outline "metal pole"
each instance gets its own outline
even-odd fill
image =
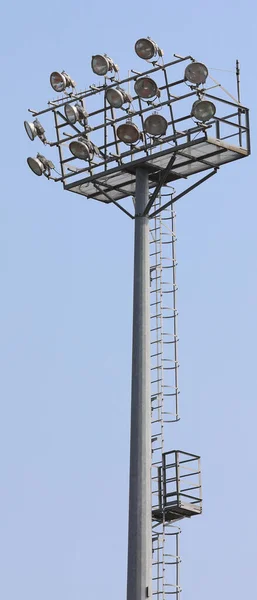
[[[135,225],[134,260],[133,334],[132,363],[131,431],[130,450],[130,476],[129,509],[128,562],[127,585],[127,600],[144,600],[152,596],[152,508],[151,485],[151,403],[150,354],[150,284],[149,261],[149,218],[143,214],[148,201],[148,175],[147,171],[139,167],[136,172]]]

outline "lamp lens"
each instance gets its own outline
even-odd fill
[[[190,82],[197,85],[202,84],[204,84],[208,76],[208,70],[206,66],[202,63],[196,62],[192,62],[186,67],[185,72],[185,78]]]
[[[73,156],[82,160],[89,160],[90,156],[88,145],[84,142],[79,141],[75,141],[70,143],[69,148]]]
[[[106,98],[110,105],[115,108],[120,108],[122,105],[124,101],[123,95],[122,92],[116,89],[110,88],[110,89],[106,91]]]
[[[27,160],[28,165],[33,172],[37,175],[40,176],[42,175],[44,171],[44,167],[40,160],[36,158],[29,157]]]
[[[98,75],[104,75],[108,72],[109,66],[108,60],[104,56],[100,55],[92,56],[92,60],[91,64],[93,72]]]
[[[126,123],[124,124],[119,126],[117,130],[117,135],[121,141],[122,141],[127,144],[131,144],[135,143],[139,140],[140,136],[140,133],[136,125],[132,123]]]
[[[138,56],[143,59],[148,60],[154,57],[156,53],[155,50],[154,44],[149,40],[145,38],[142,38],[137,41],[135,45],[135,51]]]
[[[57,92],[61,92],[65,90],[66,86],[66,80],[63,74],[62,74],[58,72],[53,72],[50,77],[50,83],[53,89]]]
[[[156,136],[164,135],[165,134],[167,129],[167,124],[168,126],[166,119],[162,116],[157,114],[153,114],[146,118],[144,125],[145,130],[149,135]]]
[[[214,116],[216,112],[216,108],[214,104],[212,102],[204,100],[197,100],[193,105],[192,110],[192,114],[196,119],[200,121],[205,122],[209,120]]]
[[[65,115],[67,119],[71,124],[75,124],[78,118],[77,111],[76,107],[72,106],[73,105],[66,104],[64,108]]]
[[[34,123],[29,123],[31,122],[24,121],[24,124],[25,130],[27,134],[31,141],[33,141],[37,135],[37,131],[35,126]]]
[[[144,99],[148,99],[153,97],[157,95],[158,91],[158,88],[156,84],[153,79],[146,77],[142,77],[144,78],[137,79],[134,86],[135,91],[138,96]]]

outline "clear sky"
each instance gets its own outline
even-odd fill
[[[166,0],[162,2],[85,2],[10,0],[2,6],[1,59],[2,108],[1,113],[2,171],[0,237],[1,306],[0,317],[1,342],[0,489],[0,597],[4,600],[120,600],[125,598],[127,531],[132,302],[133,223],[117,210],[63,191],[61,185],[35,177],[27,167],[26,158],[43,149],[39,142],[30,143],[22,126],[29,107],[40,110],[53,95],[48,79],[51,71],[66,69],[82,89],[95,80],[90,68],[91,54],[106,52],[118,62],[124,75],[139,62],[133,50],[137,38],[149,35],[164,49],[167,60],[175,53],[191,54],[217,71],[209,71],[235,94],[234,68],[237,57],[241,63],[242,100],[251,110],[253,156],[222,168],[216,176],[177,205],[179,310],[181,417],[170,446],[202,455],[204,515],[182,523],[181,555],[183,560],[181,578],[184,600],[204,600],[256,598],[256,489],[256,293],[256,225],[257,217],[255,184],[256,104],[256,10],[254,0],[176,3]]]

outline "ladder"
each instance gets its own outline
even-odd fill
[[[176,216],[173,209],[170,207],[154,217],[151,223],[149,244],[150,250],[150,303],[151,325],[151,392],[152,426],[152,500],[153,512],[152,535],[153,573],[152,577],[153,597],[157,600],[163,600],[168,596],[173,596],[175,600],[179,600],[181,591],[179,571],[180,563],[179,544],[180,528],[173,522],[167,522],[164,512],[162,520],[154,518],[154,507],[161,505],[162,490],[160,484],[163,455],[166,450],[165,439],[171,439],[170,430],[171,424],[179,421],[178,356],[177,315],[176,294],[177,290],[176,277],[176,241],[175,222]],[[161,194],[155,201],[155,209],[160,208],[162,201]]]

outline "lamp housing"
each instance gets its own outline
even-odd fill
[[[87,123],[87,117],[88,115],[84,108],[80,103],[75,103],[77,104],[65,104],[64,109],[65,115],[70,124],[74,124],[78,121],[80,122],[82,121],[86,121]]]
[[[95,147],[93,143],[89,140],[83,137],[79,137],[77,140],[73,141],[69,144],[69,148],[74,157],[83,160],[91,161],[93,159],[95,152]]]
[[[138,56],[142,59],[146,60],[150,60],[154,58],[158,55],[159,57],[163,56],[163,52],[159,47],[156,42],[155,42],[149,37],[145,38],[140,38],[135,44],[135,51]]]
[[[149,77],[140,77],[135,81],[134,88],[135,92],[141,99],[146,100],[147,100],[154,97],[160,97],[160,91],[157,85],[154,80]]]
[[[60,72],[52,72],[50,76],[50,82],[51,86],[57,93],[62,92],[67,88],[70,87],[75,88],[75,83],[69,75],[64,71]]]
[[[186,80],[193,84],[198,85],[203,84],[205,83],[208,76],[208,70],[206,66],[202,63],[194,61],[187,65],[184,76]]]
[[[191,112],[191,116],[193,116],[197,121],[206,122],[210,120],[215,114],[216,112],[216,107],[211,101],[198,99],[200,100],[195,101],[192,107]]]
[[[128,121],[117,128],[117,135],[119,139],[125,143],[125,144],[130,145],[137,143],[140,139],[141,138],[141,134],[137,126],[130,120],[128,120]]]
[[[166,132],[168,125],[167,121],[163,116],[158,114],[159,113],[153,113],[146,118],[144,122],[144,129],[147,134],[154,137],[158,137],[166,134]]]
[[[32,122],[24,121],[24,124],[25,130],[30,140],[32,141],[38,136],[41,141],[46,145],[47,141],[45,135],[45,131],[38,119],[36,119]]]
[[[45,157],[39,153],[38,153],[36,157],[28,157],[27,159],[27,163],[31,170],[38,176],[40,176],[44,174],[47,178],[49,178],[51,174],[51,169],[55,168],[53,163]]]
[[[118,67],[111,58],[105,54],[103,55],[93,55],[92,58],[91,63],[91,67],[93,71],[96,75],[102,76],[106,75],[108,71],[113,71],[118,72],[119,68]]]
[[[122,104],[131,103],[132,99],[130,95],[125,92],[122,88],[108,88],[105,93],[106,99],[110,105],[114,108],[120,108],[124,105]]]

